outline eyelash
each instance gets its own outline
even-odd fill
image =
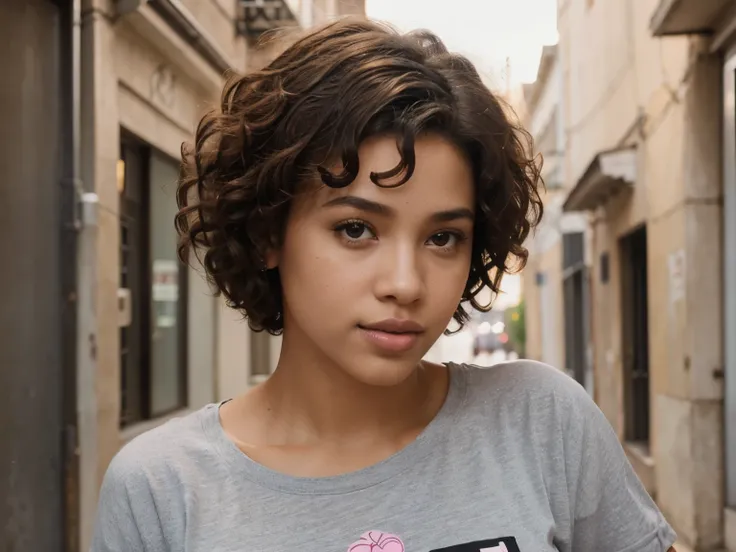
[[[351,219],[340,222],[334,227],[334,231],[343,241],[347,246],[354,247],[361,245],[365,238],[350,238],[344,234],[345,230],[353,226],[359,226],[369,231],[372,235],[371,239],[376,239],[375,232],[367,222],[357,219]],[[455,239],[455,243],[451,245],[439,246],[434,246],[442,252],[448,252],[454,249],[460,243],[466,240],[467,236],[462,232],[455,230],[444,230],[439,232],[435,232],[427,241],[437,236],[446,234]]]

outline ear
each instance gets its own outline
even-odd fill
[[[269,270],[273,269],[278,267],[280,262],[280,250],[275,248],[269,248],[264,257],[265,268]]]

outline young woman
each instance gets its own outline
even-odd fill
[[[452,320],[463,325],[469,307],[486,308],[474,299],[484,285],[497,293],[503,274],[526,259],[524,241],[541,216],[538,168],[528,154],[524,137],[466,59],[451,53],[430,33],[402,35],[373,22],[346,20],[323,27],[291,46],[265,69],[234,81],[226,88],[220,107],[201,121],[192,150],[185,152],[178,223],[182,253],[199,253],[209,277],[232,306],[242,312],[253,329],[284,335],[278,368],[267,382],[242,395],[163,425],[128,444],[112,462],[102,487],[93,552],[419,552],[540,551],[665,552],[676,537],[638,480],[606,419],[580,386],[558,370],[525,360],[483,370],[468,366],[428,364],[421,359]]]

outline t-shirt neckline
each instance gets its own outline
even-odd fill
[[[436,449],[438,442],[445,438],[455,423],[455,419],[465,398],[467,385],[467,371],[464,366],[448,362],[449,382],[447,395],[441,408],[432,420],[417,437],[405,447],[380,462],[353,472],[334,476],[322,477],[299,477],[286,474],[273,470],[249,458],[227,435],[220,422],[219,409],[222,403],[208,405],[202,412],[202,425],[207,437],[216,448],[220,456],[228,463],[234,477],[242,476],[257,484],[282,493],[316,495],[331,495],[349,493],[377,485],[411,468],[420,460]]]

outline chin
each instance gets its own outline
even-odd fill
[[[412,354],[410,358],[383,358],[376,356],[359,360],[359,358],[353,358],[350,362],[343,366],[343,371],[353,379],[363,384],[376,387],[393,387],[402,383],[415,372],[421,359]]]

